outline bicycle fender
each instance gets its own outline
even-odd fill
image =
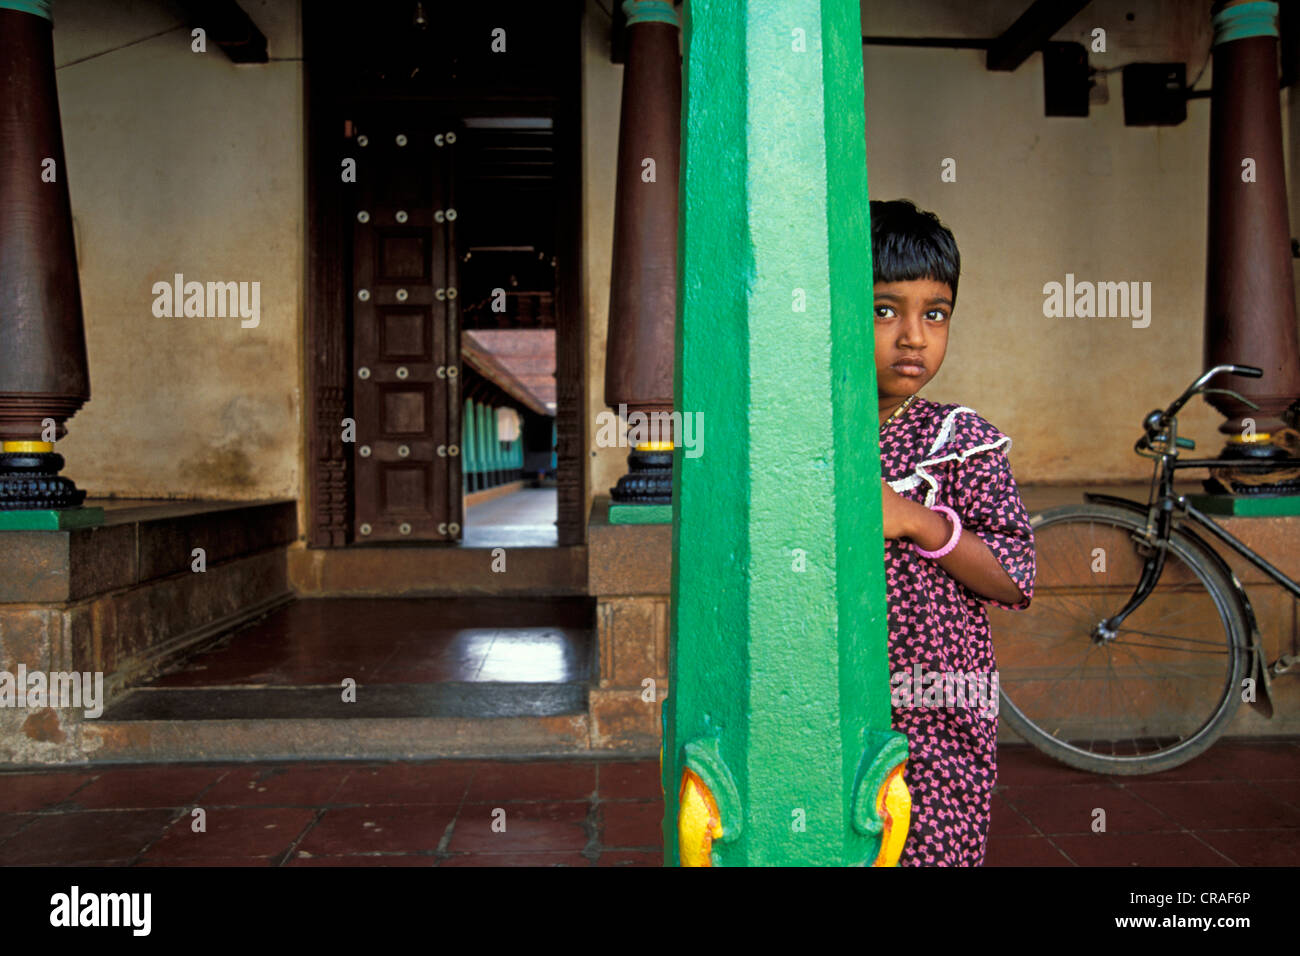
[[[1271,719],[1275,713],[1271,693],[1271,683],[1266,664],[1261,634],[1253,607],[1241,582],[1221,555],[1200,536],[1184,525],[1179,528],[1182,533],[1200,546],[1205,553],[1218,565],[1230,582],[1245,615],[1251,642],[1251,661],[1248,672],[1254,679],[1257,692],[1249,705],[1266,718]]]
[[[1254,610],[1243,586],[1231,568],[1218,552],[1184,522],[1180,522],[1176,530],[1191,540],[1223,573],[1230,583],[1245,616],[1249,633],[1251,658],[1247,672],[1254,678],[1258,692],[1250,703],[1261,715],[1269,719],[1273,718],[1274,708],[1271,693],[1271,684],[1266,665],[1261,636]],[[1098,493],[1085,493],[1084,498],[1092,503],[1114,506],[1146,516],[1149,510],[1147,505],[1120,497]]]

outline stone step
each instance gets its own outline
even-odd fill
[[[313,718],[92,721],[82,726],[81,742],[85,757],[97,763],[132,763],[231,760],[298,759],[424,759],[455,756],[526,756],[582,753],[590,750],[589,719],[586,713],[543,717],[464,718],[449,717],[365,717],[346,719]]]
[[[587,686],[578,682],[547,682],[447,681],[423,684],[362,684],[347,693],[338,685],[275,685],[171,687],[156,686],[134,689],[112,703],[101,717],[109,722],[278,719],[340,719],[420,717],[457,718],[546,717],[587,712]]]
[[[83,723],[82,749],[95,762],[143,762],[157,760],[268,759],[348,759],[373,755],[387,758],[561,754],[586,751],[590,748],[586,684],[576,683],[448,682],[433,684],[359,685],[354,702],[343,703],[339,686],[140,688],[113,703],[101,718]]]

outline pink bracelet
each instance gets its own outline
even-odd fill
[[[915,551],[922,556],[931,559],[939,559],[951,552],[956,546],[962,534],[962,526],[956,511],[945,505],[938,504],[931,506],[930,510],[947,514],[953,526],[952,536],[942,548],[936,551],[927,551],[917,546]]]

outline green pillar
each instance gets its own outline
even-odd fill
[[[480,468],[483,479],[482,487],[492,487],[490,448],[487,431],[486,407],[481,403],[476,403],[476,410],[479,438]]]
[[[496,407],[488,405],[485,410],[487,418],[487,429],[490,464],[492,471],[493,485],[499,484],[501,479],[501,453],[497,422]]]
[[[480,402],[475,401],[473,411],[475,435],[475,452],[478,476],[478,489],[482,490],[486,485],[486,473],[485,448],[483,434],[483,425]]]
[[[463,487],[466,492],[471,492],[477,490],[475,479],[478,468],[477,442],[472,399],[466,399],[462,418],[463,428],[461,443],[462,458],[464,473],[466,477]]]
[[[668,865],[893,865],[906,835],[909,805],[901,774],[907,740],[891,730],[880,481],[878,402],[873,363],[872,276],[865,153],[860,15],[857,0],[791,0],[777,5],[733,0],[692,0],[686,5],[685,89],[675,407],[704,416],[706,444],[700,457],[676,456],[670,688],[664,708],[665,858]]]

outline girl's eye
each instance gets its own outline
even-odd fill
[[[893,317],[892,315],[893,311],[891,307],[887,306],[877,306],[874,310],[874,314],[876,318],[888,318]]]
[[[927,314],[927,317],[936,322],[942,322],[948,318],[947,314],[941,310],[933,310]]]

